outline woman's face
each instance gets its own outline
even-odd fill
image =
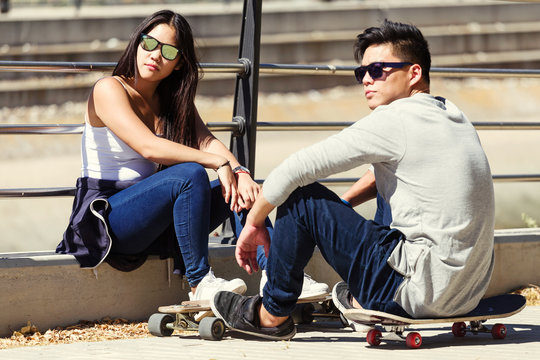
[[[169,60],[162,56],[162,44],[167,44],[179,49],[179,46],[176,42],[176,32],[174,28],[167,24],[159,24],[146,34],[148,35],[160,42],[160,43],[156,48],[151,51],[144,50],[140,43],[137,49],[137,66],[139,78],[150,81],[159,81],[170,75],[173,70],[178,70],[181,65],[180,61],[181,57],[180,52],[174,60]]]

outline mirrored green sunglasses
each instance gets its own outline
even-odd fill
[[[156,39],[151,36],[146,34],[141,34],[141,40],[140,44],[142,48],[147,51],[154,51],[161,44],[161,55],[166,59],[170,61],[174,60],[181,51],[175,47],[171,45],[162,43]]]

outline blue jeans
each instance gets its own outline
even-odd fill
[[[122,254],[137,254],[148,248],[163,233],[173,226],[186,269],[186,277],[191,287],[197,285],[208,272],[210,267],[208,263],[208,234],[234,214],[222,197],[219,179],[210,183],[206,171],[201,165],[194,163],[181,163],[156,173],[109,198],[110,208],[108,212],[108,219],[113,239],[112,252]]]
[[[268,281],[264,289],[263,304],[270,313],[276,316],[287,316],[293,309],[302,289],[303,279],[303,270],[312,256],[315,246],[319,248],[323,257],[336,271],[349,286],[351,293],[363,308],[388,312],[404,316],[409,316],[392,298],[404,277],[387,265],[387,260],[394,248],[405,237],[398,230],[367,220],[343,203],[337,195],[320,184],[316,183],[294,190],[285,203],[278,207],[274,231],[267,264]]]

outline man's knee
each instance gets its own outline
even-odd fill
[[[285,202],[286,206],[290,206],[290,205],[313,200],[327,199],[328,200],[339,200],[338,196],[323,185],[317,182],[301,187],[299,187],[292,192]]]

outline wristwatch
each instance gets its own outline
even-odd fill
[[[240,165],[241,166],[238,166],[233,169],[233,173],[237,174],[240,173],[246,173],[250,175],[252,175],[251,174],[249,169],[245,167]]]

